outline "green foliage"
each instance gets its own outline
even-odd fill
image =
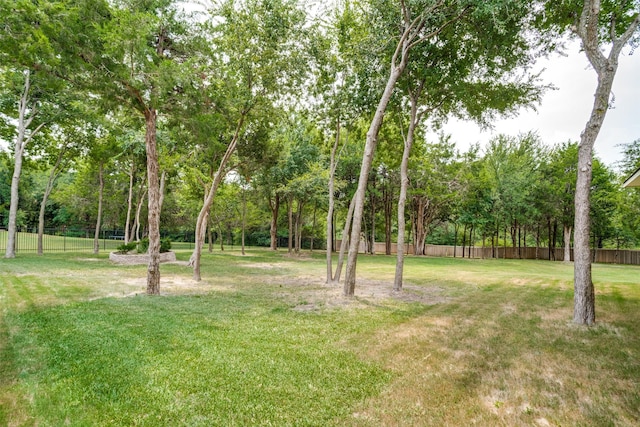
[[[138,253],[144,253],[148,252],[149,244],[149,239],[146,237],[137,242],[136,241],[137,249]],[[171,239],[168,237],[160,239],[160,253],[169,252],[171,249]]]
[[[126,254],[131,251],[137,248],[138,244],[138,242],[132,242],[124,244],[118,246],[116,251],[120,254]]]

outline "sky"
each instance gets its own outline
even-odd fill
[[[522,109],[517,116],[496,121],[491,130],[483,130],[473,123],[456,120],[450,120],[443,128],[444,134],[450,134],[461,151],[466,151],[471,144],[479,142],[482,146],[493,137],[499,134],[516,135],[523,132],[536,131],[545,144],[554,145],[568,141],[578,141],[591,112],[597,80],[596,72],[589,64],[584,52],[580,52],[579,43],[569,43],[564,56],[555,54],[538,62],[537,67],[544,70],[541,76],[544,83],[553,85],[558,89],[546,92],[540,105],[536,106],[536,111]],[[612,167],[623,158],[619,144],[626,144],[640,138],[640,51],[630,55],[630,48],[626,47],[621,54],[612,92],[615,98],[612,109],[608,110],[606,117],[594,148],[597,156],[606,164]],[[436,135],[431,133],[432,139]]]

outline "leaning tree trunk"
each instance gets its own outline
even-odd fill
[[[600,15],[600,0],[585,1],[579,23],[575,30],[582,41],[582,48],[598,76],[598,82],[595,94],[593,108],[588,122],[582,133],[578,154],[578,166],[575,201],[574,248],[574,322],[583,325],[593,325],[595,321],[595,295],[591,272],[591,259],[589,245],[590,223],[590,190],[592,175],[592,155],[594,145],[609,107],[609,99],[618,64],[618,58],[623,46],[630,40],[640,24],[640,14],[637,14],[622,36],[616,37],[612,30],[612,44],[608,58],[603,55],[599,41],[598,27]]]
[[[159,166],[156,133],[157,110],[148,107],[144,112],[146,129],[145,136],[145,143],[147,160],[148,196],[148,231],[149,245],[148,250],[149,260],[147,270],[147,287],[146,291],[148,295],[160,295],[160,265],[159,261],[160,247],[160,200],[159,175]]]
[[[190,264],[194,269],[193,278],[197,281],[201,280],[200,266],[202,251],[206,234],[208,216],[217,190],[225,175],[225,169],[237,145],[238,140],[246,115],[242,115],[237,124],[235,132],[219,164],[218,169],[215,174],[213,182],[206,197],[197,219],[195,235],[194,251],[190,258]]]
[[[38,255],[43,255],[43,240],[45,220],[45,212],[48,199],[52,191],[57,177],[62,169],[60,167],[65,151],[64,147],[59,153],[56,162],[52,168],[48,179],[40,206],[38,226],[37,247],[37,251]]]
[[[364,201],[368,178],[376,148],[379,133],[387,106],[390,100],[397,81],[406,67],[411,44],[410,38],[411,25],[404,32],[399,42],[391,62],[391,70],[385,87],[366,135],[366,139],[357,190],[354,196],[355,203],[349,243],[349,248],[344,287],[343,291],[345,296],[353,296],[355,291],[356,269],[364,206]]]
[[[99,251],[99,240],[101,224],[103,205],[104,181],[104,163],[101,161],[99,165],[99,172],[98,176],[99,180],[98,203],[98,210],[95,230],[94,237],[94,244],[93,253],[98,255]]]
[[[341,275],[344,259],[349,243],[350,230],[353,217],[353,213],[355,205],[354,199],[352,198],[349,205],[347,216],[345,220],[345,225],[343,230],[341,244],[339,253],[338,258],[338,262],[332,281],[334,283],[339,283]]]

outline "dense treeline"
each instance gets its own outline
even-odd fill
[[[565,247],[565,236],[571,237],[577,144],[568,142],[553,146],[543,143],[533,132],[516,136],[498,135],[481,151],[477,146],[462,154],[449,139],[419,144],[411,157],[407,217],[409,240],[419,255],[426,244],[498,247]],[[300,127],[296,138],[289,140],[267,172],[269,178],[257,174],[248,180],[234,172],[221,187],[209,221],[212,239],[225,246],[232,235],[237,246],[241,243],[243,217],[247,245],[269,246],[273,200],[277,197],[283,208],[279,210],[276,222],[280,245],[289,237],[289,205],[292,217],[292,250],[298,250],[304,238],[304,247],[323,248],[326,227],[328,156],[316,129]],[[592,247],[597,248],[637,248],[640,244],[640,192],[635,189],[623,189],[620,183],[640,166],[640,143],[639,139],[625,146],[625,159],[615,170],[595,159],[592,193]],[[394,142],[390,134],[377,157],[369,179],[363,236],[368,252],[373,249],[372,242],[387,242],[387,254],[396,242],[397,225],[395,215],[399,177],[398,165],[392,163]],[[59,177],[57,188],[46,203],[45,220],[47,227],[94,228],[97,213],[98,172],[84,161]],[[166,194],[161,217],[162,231],[178,235],[193,232],[198,201],[203,197],[201,186],[187,178],[177,162],[174,175],[168,177]],[[126,223],[130,170],[116,160],[105,165],[105,199],[103,228],[123,230]],[[34,229],[38,227],[38,210],[51,169],[39,162],[27,163],[23,176],[18,226]],[[338,188],[335,229],[340,231],[344,222],[358,165],[357,129],[344,133],[345,144],[337,174]],[[9,197],[11,161],[8,152],[2,152],[0,175],[0,215],[6,228]],[[146,232],[146,206],[140,203],[145,189],[134,188],[134,209],[140,207],[137,237]]]
[[[5,142],[0,165],[0,220],[8,229],[7,258],[15,257],[15,231],[19,225],[37,227],[41,236],[46,226],[82,226],[95,228],[95,252],[100,228],[124,228],[125,242],[149,236],[148,294],[159,293],[159,230],[194,232],[195,248],[190,262],[199,281],[202,247],[215,236],[235,236],[243,242],[267,244],[275,249],[283,236],[290,252],[298,251],[304,242],[344,242],[336,272],[327,253],[327,282],[337,281],[346,255],[344,295],[353,295],[358,245],[362,239],[370,251],[374,241],[384,241],[387,254],[394,243],[412,242],[416,255],[429,243],[520,247],[531,246],[570,247],[572,235],[579,236],[580,271],[590,272],[584,243],[588,237],[594,247],[631,247],[638,246],[637,193],[619,188],[620,178],[638,167],[638,141],[626,143],[626,157],[618,174],[592,156],[593,145],[605,116],[618,57],[623,47],[637,42],[640,15],[637,2],[524,2],[517,0],[376,0],[338,1],[310,8],[298,0],[224,0],[203,5],[166,0],[0,0],[0,137]],[[592,115],[579,143],[539,140],[534,131],[515,136],[500,135],[485,146],[461,154],[445,135],[435,142],[425,140],[426,129],[454,116],[487,125],[495,118],[538,103],[547,88],[532,69],[537,58],[562,47],[565,36],[579,39],[599,78]],[[401,290],[403,260],[399,250],[394,289]]]

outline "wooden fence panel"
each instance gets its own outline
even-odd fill
[[[466,247],[464,250],[464,258],[469,257],[478,259],[483,258],[514,259],[530,259],[549,260],[550,249],[545,247],[524,247],[520,248],[504,247],[498,247],[494,248],[490,247]],[[597,263],[607,263],[631,265],[640,265],[640,250],[592,249],[592,260]],[[454,257],[463,258],[462,246],[432,245],[425,245],[425,256],[440,257]],[[551,260],[558,261],[564,261],[564,248],[555,248],[551,253]],[[385,244],[382,242],[375,242],[374,249],[376,254],[385,254]],[[405,245],[408,254],[414,254],[412,243]],[[396,254],[397,244],[393,243],[391,249],[392,254]],[[360,248],[360,253],[365,252],[365,244],[361,241]],[[340,240],[337,240],[336,245],[340,247]],[[573,260],[573,248],[571,251],[571,260]]]

